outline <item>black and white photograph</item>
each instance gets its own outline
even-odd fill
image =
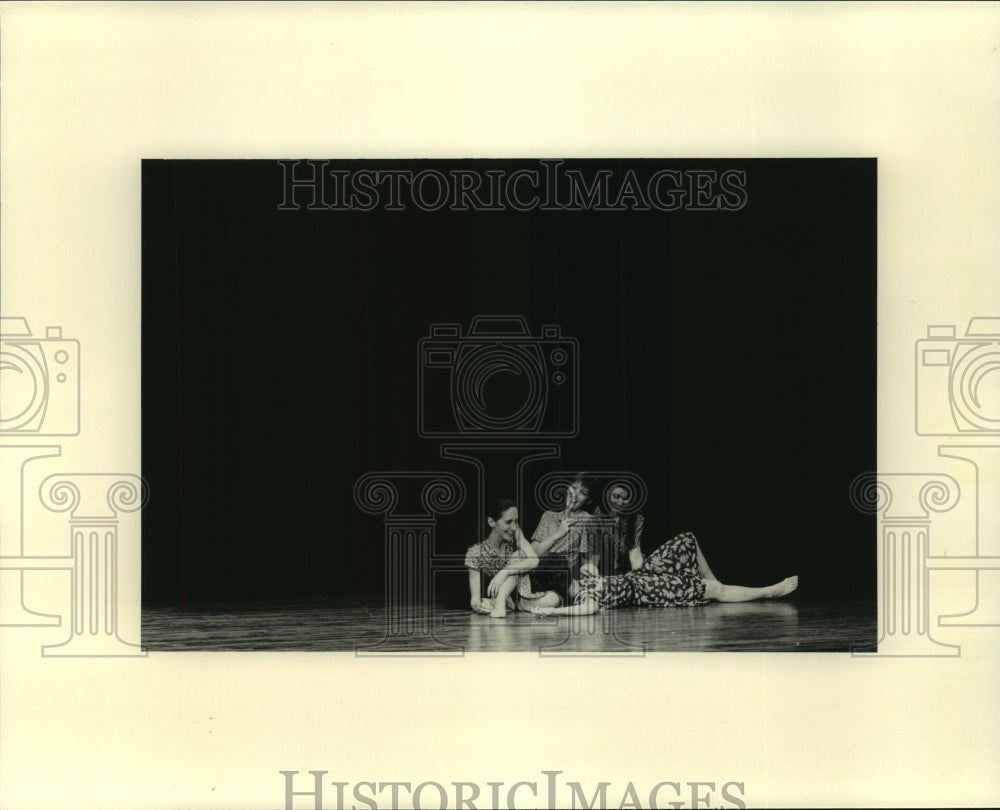
[[[1000,618],[1000,407],[997,347],[1000,336],[1000,121],[996,114],[1000,4],[902,3],[102,3],[0,3],[0,807],[11,810],[343,810],[347,808],[992,807],[1000,804],[996,680]]]
[[[876,638],[874,514],[859,509],[851,485],[876,467],[876,159],[269,161],[145,161],[143,165],[143,478],[158,496],[143,512],[143,644],[152,650],[551,651],[874,651]],[[578,618],[614,610],[599,622]]]

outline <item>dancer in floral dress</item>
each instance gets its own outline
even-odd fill
[[[493,504],[487,517],[491,532],[485,539],[469,548],[465,558],[465,565],[469,570],[470,604],[473,611],[487,614],[495,618],[505,618],[508,609],[530,610],[534,607],[558,606],[562,600],[553,592],[533,593],[527,572],[537,566],[538,560],[536,553],[519,528],[517,508],[513,501],[503,498]],[[487,596],[482,596],[482,578],[484,574],[490,578],[486,591]]]
[[[715,579],[706,563],[702,566],[703,557],[693,534],[683,533],[664,543],[642,561],[640,566],[626,573],[601,576],[596,566],[589,564],[582,566],[580,579],[574,582],[569,593],[574,604],[563,607],[538,606],[532,610],[537,615],[577,615],[594,613],[603,608],[692,606],[704,604],[708,601],[737,602],[776,598],[792,593],[798,586],[798,576],[793,576],[767,587],[749,587],[724,584]]]
[[[558,594],[565,601],[571,581],[579,576],[580,566],[589,559],[594,550],[596,535],[588,530],[588,523],[593,516],[590,510],[594,500],[592,494],[596,485],[585,473],[580,473],[567,486],[564,510],[544,512],[532,537],[532,545],[539,559],[539,564],[531,575],[533,586],[539,590],[550,590]]]

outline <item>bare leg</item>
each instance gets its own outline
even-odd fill
[[[725,585],[715,580],[705,580],[705,595],[707,599],[723,602],[742,602],[763,599],[778,598],[792,593],[798,587],[798,576],[793,576],[773,585],[765,587],[752,587]]]
[[[589,598],[579,603],[562,607],[540,607],[532,609],[532,613],[538,616],[561,615],[589,615],[598,612],[599,606],[595,600]]]
[[[535,608],[544,607],[558,607],[562,601],[559,595],[553,591],[546,591],[537,598],[533,599],[526,599],[522,598],[518,600],[518,609],[522,611],[531,611]]]
[[[512,593],[517,583],[517,578],[514,576],[508,576],[500,586],[495,600],[494,609],[489,615],[494,618],[503,618],[507,616],[506,607],[507,599]]]
[[[710,568],[696,540],[695,542],[698,567],[701,575],[706,581],[714,581],[718,582],[718,580]]]

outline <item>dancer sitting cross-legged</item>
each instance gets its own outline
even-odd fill
[[[519,528],[517,507],[511,499],[501,498],[492,503],[487,517],[490,533],[485,539],[469,548],[465,558],[465,565],[469,570],[470,603],[473,611],[497,618],[505,618],[508,609],[530,610],[534,607],[552,607],[561,604],[560,596],[551,592],[533,593],[527,573],[538,565],[538,556]],[[482,574],[490,577],[486,590],[486,597],[482,596]]]
[[[562,607],[537,606],[532,609],[536,615],[583,615],[595,613],[601,609],[636,606],[661,607],[702,605],[711,600],[723,602],[740,602],[781,597],[796,591],[799,577],[793,576],[766,587],[751,587],[723,584],[717,580],[703,557],[693,533],[682,533],[663,544],[642,561],[640,565],[627,573],[601,576],[597,568],[589,563],[581,568],[579,580],[572,582],[570,593],[573,604]]]

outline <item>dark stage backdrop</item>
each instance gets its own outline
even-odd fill
[[[874,159],[540,161],[338,161],[296,165],[291,177],[300,181],[316,169],[330,182],[322,191],[287,184],[289,165],[273,161],[144,161],[142,176],[142,309],[143,472],[152,493],[142,523],[143,601],[148,605],[381,595],[385,570],[384,523],[356,507],[352,493],[357,478],[373,470],[446,470],[462,476],[470,491],[465,507],[438,519],[436,554],[459,554],[485,534],[472,465],[441,457],[441,440],[418,432],[418,392],[422,374],[425,420],[456,421],[448,408],[456,354],[476,315],[520,316],[537,344],[547,324],[559,327],[547,337],[576,354],[577,376],[549,389],[541,424],[563,436],[554,440],[523,438],[517,444],[558,444],[561,458],[529,463],[520,499],[523,528],[530,538],[540,513],[530,497],[535,479],[554,470],[631,470],[648,484],[646,551],[677,531],[694,531],[719,578],[736,584],[767,584],[795,572],[801,576],[800,596],[875,595],[875,522],[852,508],[848,492],[855,475],[876,469],[876,163]],[[401,210],[391,210],[390,185],[369,182],[377,171],[439,172],[454,187],[482,180],[469,209],[435,208],[441,180],[431,172],[408,198],[399,174]],[[483,381],[484,409],[510,415],[533,393],[530,379],[502,370]],[[418,346],[436,324],[458,324],[458,337],[442,337],[437,367],[422,367]],[[457,607],[467,603],[467,578],[458,571],[438,577],[439,594]],[[486,487],[510,491],[516,457],[496,453]],[[578,210],[567,210],[565,176],[579,171]],[[654,177],[660,196],[643,212]]]

